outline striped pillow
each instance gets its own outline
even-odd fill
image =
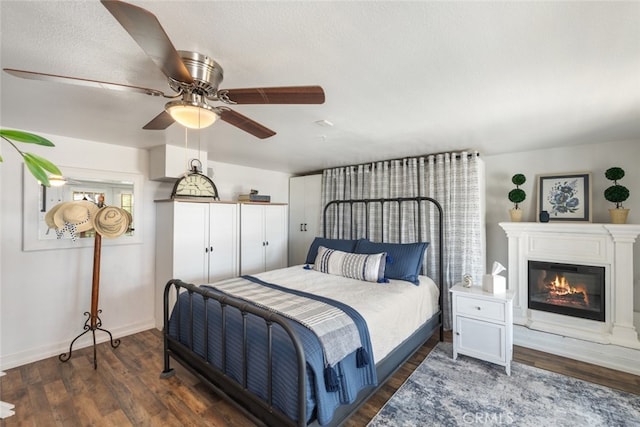
[[[386,253],[370,254],[355,254],[327,248],[323,246],[320,246],[312,269],[325,273],[371,282],[386,282],[384,275],[386,257]]]

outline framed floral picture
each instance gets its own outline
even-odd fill
[[[548,213],[549,221],[578,221],[591,222],[592,214],[591,203],[592,199],[591,192],[591,173],[573,173],[538,175],[537,180],[538,188],[537,195],[538,213],[545,211]]]

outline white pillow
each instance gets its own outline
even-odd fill
[[[385,282],[384,273],[386,262],[386,253],[370,254],[359,254],[349,253],[327,248],[323,246],[319,246],[313,269],[325,273],[371,282]]]

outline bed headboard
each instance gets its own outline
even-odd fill
[[[413,197],[365,199],[333,200],[326,204],[323,213],[323,236],[329,238],[327,227],[328,222],[328,215],[335,215],[335,227],[338,231],[340,238],[354,239],[363,237],[368,238],[373,234],[381,236],[381,241],[385,243],[385,224],[389,220],[385,218],[385,212],[390,218],[392,211],[397,217],[398,235],[400,241],[395,243],[413,243],[411,242],[402,242],[402,231],[404,207],[416,207],[417,229],[418,242],[421,238],[423,223],[428,224],[425,218],[432,210],[425,207],[433,205],[437,213],[436,229],[438,237],[437,255],[438,273],[437,278],[440,291],[440,307],[442,307],[443,273],[443,211],[439,202],[432,198],[424,196]],[[380,215],[380,220],[371,225],[370,214],[372,209],[379,209]],[[345,228],[349,232],[349,236],[344,235]],[[378,231],[371,230],[376,227],[380,227]]]

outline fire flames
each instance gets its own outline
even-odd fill
[[[574,302],[577,300],[582,300],[583,304],[587,306],[589,305],[588,293],[585,287],[580,285],[571,286],[566,278],[560,275],[556,275],[554,280],[548,283],[546,286],[548,290],[550,298],[556,298],[563,299],[567,298]]]

